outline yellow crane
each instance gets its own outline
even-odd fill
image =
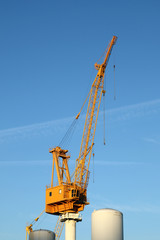
[[[33,228],[32,228],[34,224],[38,221],[41,216],[45,211],[46,210],[43,210],[38,217],[33,220],[33,221],[30,225],[26,226],[26,240],[27,240],[27,236],[29,236],[30,232],[34,231],[33,230]]]
[[[51,182],[51,186],[46,188],[46,202],[45,209],[31,224],[26,227],[26,240],[29,235],[33,230],[32,228],[35,222],[37,222],[44,211],[50,214],[59,215],[54,231],[56,236],[56,240],[59,240],[64,226],[64,221],[67,219],[73,219],[76,221],[81,221],[81,218],[75,216],[75,215],[67,217],[64,215],[67,213],[77,213],[83,210],[85,206],[89,204],[87,200],[87,189],[89,178],[89,168],[92,150],[94,143],[94,139],[96,128],[102,93],[105,94],[104,87],[104,78],[105,72],[109,59],[112,49],[118,37],[114,36],[113,37],[107,48],[105,52],[105,58],[102,64],[95,63],[95,67],[98,71],[95,79],[92,84],[91,89],[88,95],[89,99],[85,123],[84,127],[82,140],[80,149],[79,156],[76,161],[76,165],[73,180],[69,172],[68,162],[71,156],[68,154],[68,150],[62,149],[58,146],[49,150],[49,151],[53,156],[52,173]],[[53,183],[54,167],[56,170],[58,181],[58,185],[54,185]],[[81,112],[81,110],[76,117],[76,121],[79,117]],[[71,239],[70,234],[65,239]]]
[[[64,223],[60,221],[60,215],[55,226],[54,231],[56,238],[56,240],[59,240],[62,232],[63,231]],[[37,218],[35,218],[31,224],[26,226],[26,240],[27,240],[28,236],[29,236],[30,232],[33,232],[33,225],[38,221],[41,216],[45,211],[44,209]]]
[[[105,58],[102,64],[95,63],[95,67],[98,71],[95,79],[92,84],[91,89],[89,93],[89,99],[88,106],[84,128],[83,133],[79,156],[76,162],[76,166],[73,181],[71,178],[69,171],[68,163],[70,156],[67,152],[69,151],[58,146],[49,150],[53,157],[52,172],[51,182],[51,186],[46,188],[46,199],[45,212],[50,214],[59,215],[66,213],[77,213],[83,210],[85,206],[89,204],[87,200],[87,188],[89,177],[89,167],[94,140],[95,133],[102,93],[104,93],[104,78],[105,72],[112,49],[118,37],[114,36],[113,37],[107,48],[105,52]],[[54,167],[56,170],[58,181],[58,185],[54,185],[53,183]],[[80,111],[76,117],[76,119],[79,119]]]
[[[68,150],[62,148],[58,146],[49,150],[53,157],[52,171],[51,182],[51,186],[46,188],[46,197],[45,212],[49,214],[59,215],[54,231],[56,236],[56,240],[59,240],[64,226],[63,218],[66,219],[70,219],[70,216],[67,218],[64,214],[62,219],[62,214],[69,213],[77,213],[83,210],[85,206],[89,204],[87,200],[87,189],[89,178],[89,168],[92,150],[94,143],[94,139],[96,127],[100,105],[102,94],[105,94],[104,87],[104,78],[105,72],[109,59],[112,49],[116,42],[117,38],[118,37],[114,36],[113,37],[107,48],[105,52],[105,58],[102,64],[95,63],[95,67],[98,71],[98,72],[92,84],[91,89],[88,95],[89,99],[86,117],[83,133],[79,156],[76,161],[76,165],[73,179],[72,179],[69,171],[68,162],[71,156],[68,154]],[[27,234],[33,231],[32,228],[33,224],[38,221],[39,217],[43,214],[44,210],[30,225],[26,227],[26,240],[27,240]],[[58,185],[53,185],[54,169],[55,167],[56,171],[58,180]],[[76,117],[76,121],[78,119],[82,110],[82,108]],[[77,221],[82,221],[74,216],[71,218]]]

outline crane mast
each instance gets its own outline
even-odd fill
[[[102,64],[95,63],[95,67],[98,71],[95,79],[93,82],[89,95],[89,99],[86,117],[83,133],[79,156],[76,161],[76,165],[74,177],[73,182],[71,179],[68,166],[68,162],[70,157],[68,154],[68,150],[63,150],[58,146],[50,150],[53,156],[52,175],[51,182],[51,186],[46,188],[46,206],[45,211],[50,214],[59,215],[63,213],[76,213],[83,210],[85,205],[88,205],[87,198],[87,188],[89,177],[89,167],[94,140],[95,133],[98,116],[102,94],[104,91],[104,78],[105,72],[109,59],[112,49],[118,37],[114,36],[113,37],[107,48],[105,52],[106,53],[105,58]],[[56,166],[57,177],[58,179],[58,185],[54,187],[53,182],[54,166]],[[79,117],[80,113],[76,116],[76,120]]]

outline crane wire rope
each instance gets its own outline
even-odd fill
[[[32,225],[36,223],[45,211],[44,209],[39,215],[38,217],[34,219],[31,223]]]
[[[106,75],[104,75],[104,81],[103,96],[103,142],[105,146],[106,144],[106,115],[105,117],[106,113],[106,103],[105,105],[106,97],[105,98],[106,94],[105,96],[106,90]]]
[[[42,215],[44,216],[42,217],[40,222],[37,223],[36,228],[46,220],[47,216],[47,214],[44,214],[46,215]],[[45,211],[45,210],[44,209],[44,211]]]
[[[78,113],[76,117],[71,124],[63,137],[60,142],[58,146],[63,147],[64,147],[64,144],[66,148],[68,146],[66,145],[69,145],[69,143],[71,140],[74,134],[77,124],[78,121],[77,121],[82,111],[83,114],[85,104],[90,94],[90,90],[89,92],[87,91],[88,93],[87,97],[86,97],[84,102],[81,108],[79,113]],[[94,73],[94,69],[93,67],[92,72],[90,78],[91,79],[92,79],[93,71]],[[88,88],[90,85],[90,83],[88,83],[88,85],[87,90]],[[101,57],[106,53],[104,52],[102,56]]]
[[[95,157],[94,148],[94,144],[93,147],[93,183],[95,182],[95,178],[94,175],[95,177],[94,168],[94,155]]]
[[[59,146],[63,147],[64,145],[65,144],[69,142],[69,138],[70,140],[73,135],[75,131],[76,126],[78,121],[76,120],[78,120],[81,113],[82,111],[83,113],[84,107],[84,106],[89,96],[90,92],[89,90],[89,92],[80,110],[80,111],[75,118],[68,129],[61,141],[60,140]]]
[[[69,137],[69,136],[76,124],[76,119],[74,119],[68,129],[64,136],[60,142],[58,146],[63,146],[65,142],[66,142]]]
[[[116,58],[116,52],[117,51],[113,52],[113,65],[114,79],[114,100],[116,100],[116,87],[115,74]]]
[[[76,117],[71,124],[66,133],[62,139],[59,145],[59,146],[63,147],[61,146],[65,143],[69,143],[69,142],[71,139],[75,131],[75,129],[77,125],[77,120],[78,120],[80,115],[82,111],[83,109],[84,111],[84,106],[90,94],[90,90],[81,108],[79,113],[78,113]],[[104,135],[104,141],[103,139],[104,145],[106,145],[105,136],[105,94],[106,90],[105,92],[106,86],[106,75],[104,75],[104,80],[103,97],[103,119]],[[116,99],[115,90],[115,64],[114,67],[114,99]],[[99,62],[104,55],[105,55],[108,50],[109,47],[107,47],[107,48],[98,60],[97,62]]]
[[[114,75],[114,100],[116,100],[116,89],[115,76],[115,65],[113,65]]]
[[[101,59],[106,53],[108,50],[108,46],[105,50],[96,63],[98,63]]]
[[[103,92],[103,120],[104,134],[104,145],[106,145],[105,136],[105,89]]]

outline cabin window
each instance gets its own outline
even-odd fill
[[[72,191],[72,197],[76,197],[77,193],[77,191],[78,190],[74,189]]]

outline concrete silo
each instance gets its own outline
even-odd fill
[[[120,212],[116,210],[112,209],[107,209],[108,208],[104,209],[96,210],[92,213],[92,240],[123,240],[123,214]]]
[[[39,229],[41,230],[36,230],[32,232],[30,232],[29,236],[29,240],[55,240],[55,233],[51,231],[47,230],[45,230]]]

